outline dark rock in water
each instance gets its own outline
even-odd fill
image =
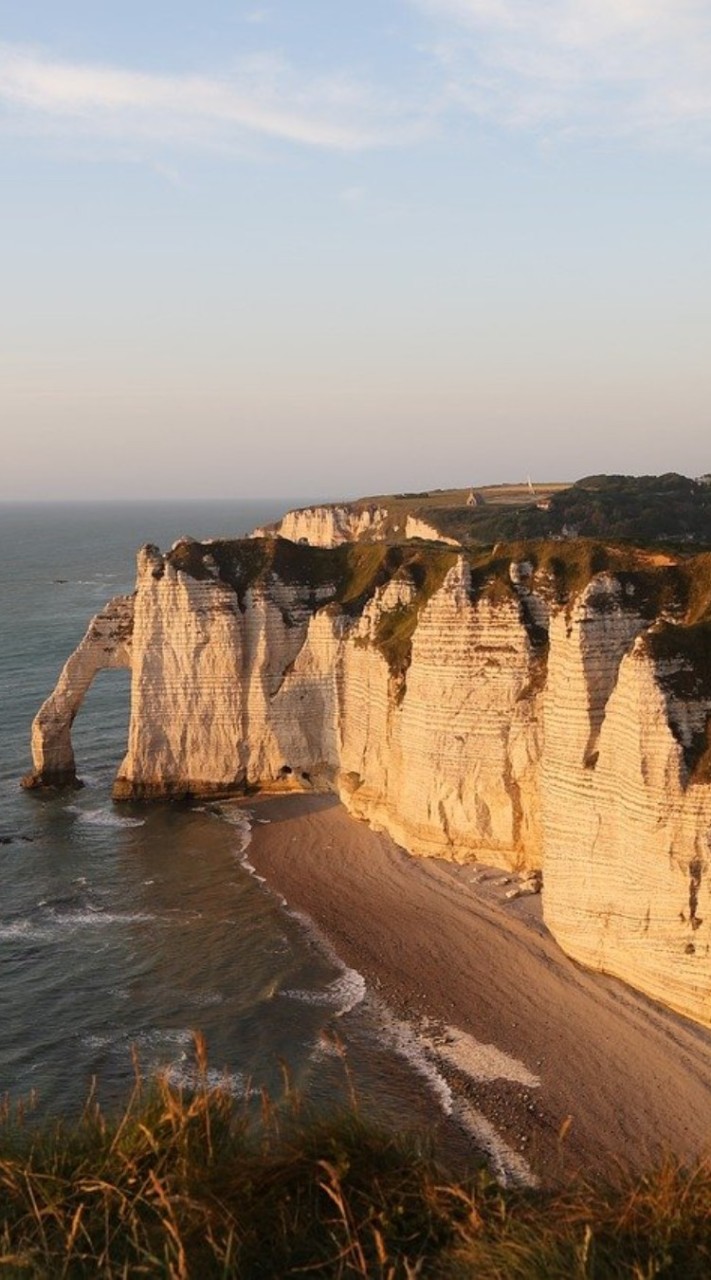
[[[21,779],[21,787],[26,790],[61,789],[71,788],[80,789],[84,784],[76,775],[73,769],[64,771],[48,772],[30,772]]]
[[[22,834],[18,835],[0,835],[0,846],[7,846],[17,842],[24,843],[34,843],[34,837]]]

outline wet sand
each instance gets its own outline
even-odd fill
[[[459,867],[441,860],[412,858],[385,836],[350,817],[332,797],[309,795],[261,796],[244,805],[256,818],[248,857],[272,889],[313,920],[346,964],[359,971],[378,998],[415,1028],[438,1026],[453,1045],[447,1078],[490,1123],[514,1151],[520,1151],[543,1182],[556,1181],[575,1170],[612,1176],[617,1167],[641,1170],[667,1152],[689,1160],[711,1150],[711,1033],[662,1008],[617,980],[583,970],[563,954],[541,922],[541,897],[505,898],[514,883],[502,884],[507,872],[478,864]],[[496,1077],[496,1070],[461,1070],[469,1040],[458,1060],[452,1027],[522,1064],[522,1083]]]

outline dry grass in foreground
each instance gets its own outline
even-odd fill
[[[614,1188],[579,1184],[560,1192],[504,1191],[483,1173],[470,1180],[449,1178],[416,1141],[380,1131],[353,1111],[330,1118],[305,1117],[293,1096],[279,1109],[265,1101],[259,1130],[226,1091],[208,1086],[204,1056],[199,1045],[199,1086],[188,1096],[164,1079],[146,1090],[139,1083],[123,1115],[109,1121],[92,1102],[77,1124],[29,1125],[7,1108],[0,1124],[0,1275],[5,1278],[171,1277],[180,1280],[301,1277],[458,1278],[529,1280],[617,1277],[705,1280],[711,1275],[711,1164],[686,1170],[671,1161],[645,1178]]]

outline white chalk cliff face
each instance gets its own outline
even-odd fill
[[[594,572],[564,599],[549,572],[519,561],[509,573],[474,565],[453,549],[344,547],[329,551],[258,539],[254,542],[193,544],[166,556],[149,547],[139,554],[136,598],[112,602],[92,624],[33,728],[34,782],[66,781],[74,776],[70,724],[94,672],[103,665],[131,665],[132,685],[129,743],[116,784],[117,798],[223,793],[247,784],[332,787],[354,814],[384,829],[412,852],[521,868],[544,867],[544,920],[565,950],[582,963],[619,976],[689,1016],[711,1025],[711,902],[709,898],[711,791],[701,749],[711,708],[711,691],[688,655],[662,646],[675,627],[660,623],[654,585],[668,569]],[[681,616],[672,577],[658,594]]]
[[[428,522],[416,516],[407,515],[405,525],[405,535],[406,539],[416,538],[433,541],[438,541],[450,546],[460,546],[460,542],[456,539],[445,535]]]
[[[255,530],[254,536],[262,536],[268,533],[286,538],[297,543],[301,542],[320,547],[331,547],[362,539],[383,537],[388,515],[387,509],[373,505],[365,507],[344,504],[317,506],[290,511],[279,521],[268,528]]]
[[[255,530],[254,536],[280,536],[295,542],[324,547],[334,547],[348,542],[371,541],[394,537],[440,542],[446,545],[461,546],[459,541],[442,533],[430,523],[417,516],[408,514],[399,517],[391,513],[386,507],[373,504],[366,506],[344,504],[316,506],[290,511],[281,520],[270,526]]]

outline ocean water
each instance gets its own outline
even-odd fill
[[[249,863],[249,821],[235,804],[115,806],[110,789],[125,748],[129,705],[128,672],[100,672],[74,724],[73,740],[82,789],[63,793],[23,792],[18,783],[30,766],[30,722],[93,615],[110,596],[132,591],[136,550],[147,541],[166,549],[180,534],[238,536],[282,513],[283,503],[0,505],[0,1094],[16,1100],[35,1094],[38,1114],[77,1114],[94,1080],[102,1104],[117,1107],[133,1085],[135,1054],[146,1077],[162,1070],[188,1086],[194,1078],[194,1034],[204,1034],[213,1076],[256,1107],[262,1088],[279,1098],[285,1075],[317,1107],[344,1101],[354,1086],[363,1108],[400,1126],[418,1127],[446,1114],[475,1146],[488,1150],[501,1177],[526,1180],[527,1171],[477,1114],[452,1092],[438,1047],[393,1015],[357,973],[347,968],[308,920],[267,889]]]

